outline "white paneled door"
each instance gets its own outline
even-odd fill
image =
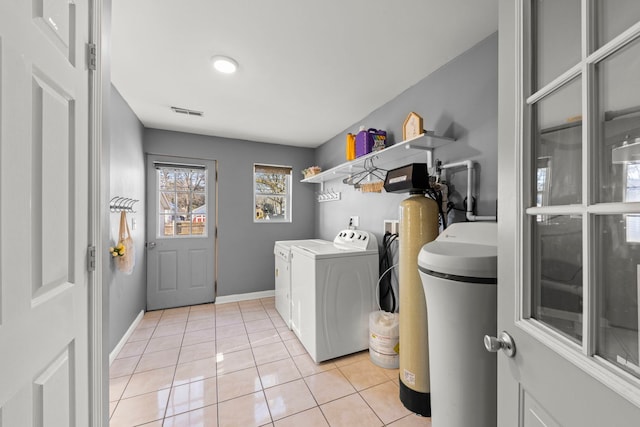
[[[599,0],[505,0],[500,2],[499,55],[499,217],[498,334],[505,330],[515,341],[515,354],[498,350],[498,427],[640,426],[640,343],[638,330],[640,283],[640,236],[637,218],[640,214],[640,155],[640,37],[640,2]]]
[[[215,298],[215,254],[216,210],[215,184],[216,174],[215,161],[210,160],[181,158],[153,155],[147,157],[147,194],[149,213],[147,220],[147,309],[152,310],[213,302]]]
[[[89,425],[88,320],[88,276],[86,256],[89,232],[89,74],[87,64],[87,45],[89,34],[89,5],[87,1],[51,0],[18,1],[10,0],[0,2],[0,276],[0,427],[43,426],[80,427]]]

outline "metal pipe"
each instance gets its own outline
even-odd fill
[[[464,166],[467,170],[467,202],[466,219],[469,221],[496,221],[498,217],[494,216],[479,216],[473,214],[473,200],[472,196],[473,180],[473,174],[474,162],[471,160],[463,160],[463,161],[446,164],[439,166],[443,169],[447,169],[451,168]]]

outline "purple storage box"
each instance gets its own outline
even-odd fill
[[[369,128],[371,129],[359,131],[356,136],[356,158],[367,154],[373,151],[374,146],[377,141],[378,145],[382,144],[383,148],[386,140],[386,131],[378,130],[373,128]]]

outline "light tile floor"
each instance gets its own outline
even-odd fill
[[[343,426],[354,427],[393,426],[398,427],[431,426],[430,419],[416,416],[405,409],[398,399],[398,370],[387,370],[372,364],[366,351],[315,365],[297,338],[287,327],[275,309],[273,297],[227,304],[211,304],[148,312],[112,364],[110,370],[110,427],[145,426],[149,427],[170,426],[208,427],[291,426]]]

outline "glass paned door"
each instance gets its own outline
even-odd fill
[[[567,352],[575,351],[574,360],[582,359],[583,366],[602,367],[604,371],[630,382],[640,377],[640,352],[638,303],[640,289],[640,3],[614,2],[603,0],[530,0],[527,17],[530,42],[525,59],[526,92],[524,148],[530,161],[525,162],[524,181],[526,187],[524,228],[526,264],[521,319],[532,323]]]

